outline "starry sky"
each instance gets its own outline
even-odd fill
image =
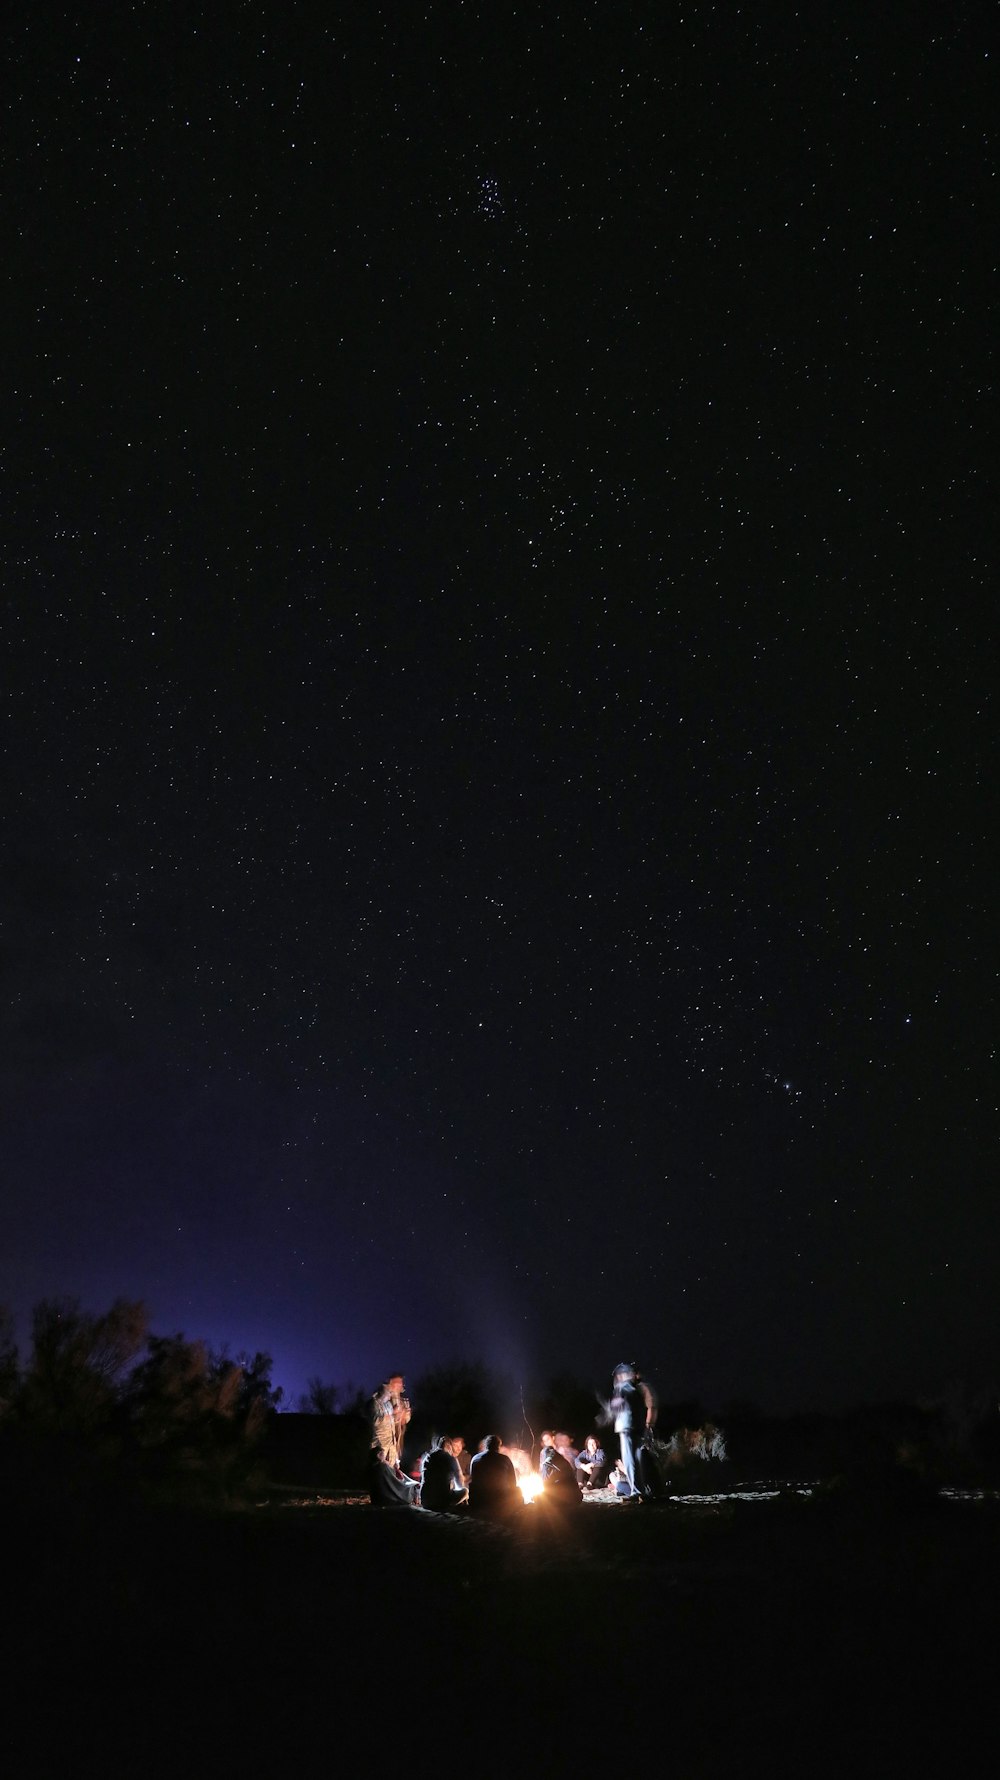
[[[41,1296],[145,1297],[155,1329],[270,1351],[290,1397],[312,1376],[360,1382],[476,1356],[529,1386],[561,1368],[603,1385],[617,1359],[636,1358],[664,1396],[806,1408],[929,1392],[997,1360],[993,609],[998,95],[980,8],[658,4],[128,4],[90,9],[16,0],[6,10],[0,527],[3,732],[0,1293],[20,1322]]]

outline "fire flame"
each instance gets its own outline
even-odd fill
[[[525,1503],[531,1503],[544,1489],[544,1482],[540,1474],[536,1472],[525,1472],[518,1477],[518,1485],[524,1499]]]

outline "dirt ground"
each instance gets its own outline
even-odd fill
[[[330,1775],[361,1770],[415,1776],[470,1763],[486,1775],[589,1764],[611,1776],[640,1760],[690,1775],[875,1773],[948,1774],[966,1765],[995,1683],[1000,1515],[996,1502],[890,1503],[781,1495],[771,1499],[631,1508],[595,1499],[561,1520],[533,1505],[512,1530],[411,1510],[374,1510],[358,1498],[286,1496],[247,1512],[220,1517],[126,1512],[60,1522],[9,1557],[6,1770],[11,1777],[61,1774],[85,1761],[104,1775]]]

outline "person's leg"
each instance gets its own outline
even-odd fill
[[[634,1431],[630,1429],[623,1429],[619,1435],[622,1461],[626,1476],[630,1486],[630,1492],[633,1496],[639,1494],[636,1478],[636,1441]]]

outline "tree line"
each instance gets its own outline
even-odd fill
[[[254,1486],[256,1458],[268,1416],[280,1405],[282,1392],[271,1385],[271,1357],[265,1352],[230,1354],[179,1334],[164,1336],[152,1332],[144,1302],[121,1298],[101,1315],[84,1310],[74,1298],[42,1300],[32,1313],[30,1351],[22,1363],[9,1313],[0,1306],[0,1443],[6,1476],[68,1484],[108,1477],[135,1483],[146,1495],[228,1503],[243,1497]]]
[[[0,1483],[33,1495],[91,1483],[130,1487],[146,1498],[228,1505],[244,1502],[267,1485],[265,1435],[277,1411],[290,1410],[354,1424],[353,1444],[364,1448],[366,1407],[372,1389],[310,1378],[306,1392],[292,1402],[272,1383],[272,1357],[265,1351],[229,1353],[184,1336],[155,1334],[142,1300],[119,1299],[103,1314],[88,1312],[74,1298],[46,1299],[33,1309],[28,1355],[19,1356],[11,1315],[0,1305]],[[744,1403],[725,1406],[725,1438],[695,1402],[662,1403],[658,1430],[665,1467],[716,1477],[736,1460],[743,1475],[904,1481],[995,1481],[1000,1479],[1000,1417],[996,1390],[955,1387],[945,1398],[928,1404],[869,1405],[837,1415],[769,1416]],[[461,1434],[471,1446],[488,1430],[530,1450],[542,1427],[565,1429],[577,1441],[602,1428],[602,1398],[594,1387],[565,1372],[530,1394],[480,1361],[461,1361],[428,1369],[411,1382],[414,1416],[408,1444],[418,1451],[436,1433]]]

